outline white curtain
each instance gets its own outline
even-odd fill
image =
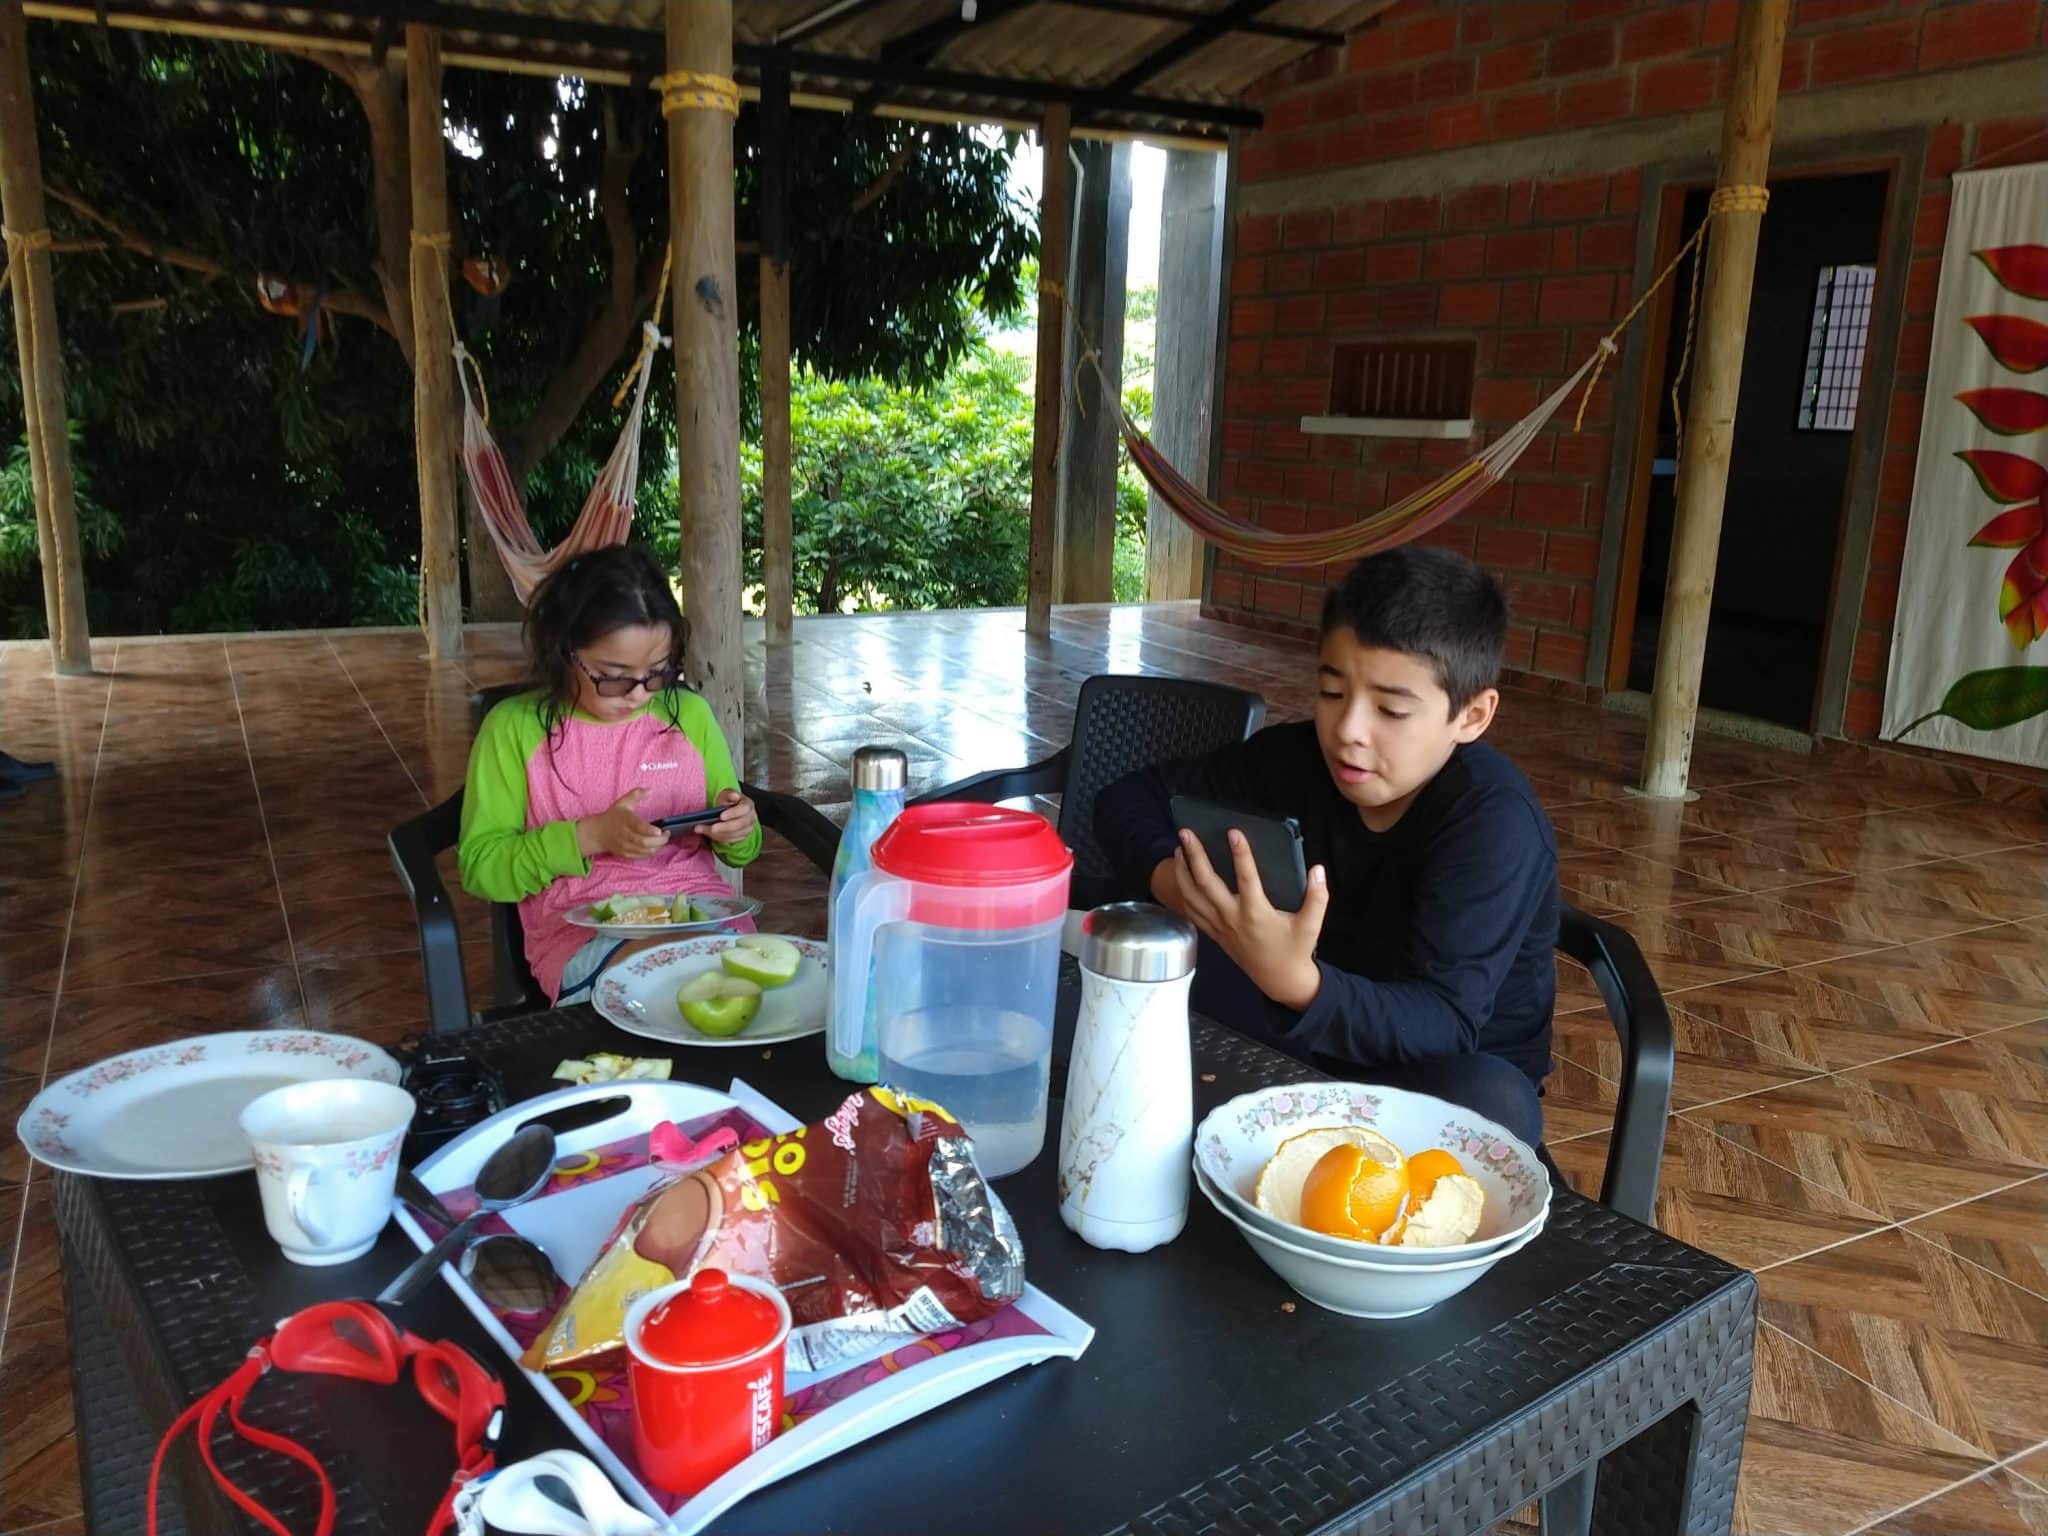
[[[1924,411],[1882,725],[1885,738],[2013,762],[2048,767],[2048,525],[2042,492],[2048,488],[2048,163],[1957,175],[1941,273]]]

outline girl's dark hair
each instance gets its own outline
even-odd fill
[[[580,555],[550,575],[533,592],[522,629],[529,667],[529,685],[541,693],[540,718],[550,740],[566,721],[578,692],[579,675],[573,653],[622,628],[635,625],[666,625],[671,637],[668,665],[678,682],[658,696],[672,726],[677,724],[675,694],[684,660],[689,629],[664,572],[643,546],[623,544]]]

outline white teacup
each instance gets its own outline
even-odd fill
[[[394,1085],[356,1079],[312,1080],[273,1090],[247,1105],[239,1121],[252,1146],[266,1225],[288,1259],[307,1266],[337,1265],[368,1252],[392,1213],[401,1142],[416,1108],[410,1094]]]

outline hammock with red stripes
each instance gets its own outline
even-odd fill
[[[1354,560],[1414,540],[1460,513],[1498,484],[1613,344],[1604,340],[1601,348],[1532,411],[1487,448],[1428,485],[1352,524],[1335,529],[1289,534],[1261,528],[1233,516],[1204,495],[1175,468],[1126,413],[1120,413],[1121,432],[1133,462],[1165,504],[1215,547],[1247,563],[1269,567],[1312,567]]]

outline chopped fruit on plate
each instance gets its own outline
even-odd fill
[[[563,1061],[553,1073],[554,1079],[580,1085],[616,1081],[666,1080],[672,1075],[672,1061],[668,1058],[640,1058],[600,1052],[588,1057]]]
[[[714,1038],[729,1038],[740,1033],[758,1015],[761,999],[761,987],[755,982],[719,971],[705,971],[686,983],[676,995],[681,1017],[701,1034]]]
[[[769,935],[748,934],[739,936],[731,947],[721,953],[721,966],[728,975],[751,982],[764,989],[784,986],[795,978],[803,958],[796,945],[786,939]]]

